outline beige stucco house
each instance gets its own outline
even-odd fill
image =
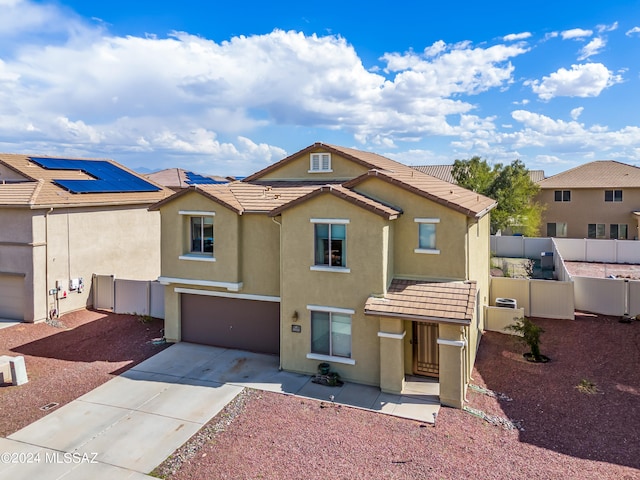
[[[101,274],[130,279],[156,279],[160,272],[160,215],[147,210],[149,206],[170,195],[172,191],[148,181],[112,161],[83,159],[63,159],[12,154],[0,154],[0,318],[30,322],[35,322],[92,305],[92,274]]]
[[[640,235],[640,168],[615,161],[594,161],[547,178],[539,182],[541,188],[537,199],[545,208],[543,215],[543,236],[575,238],[638,239]]]
[[[320,362],[326,362],[346,380],[380,387],[385,392],[401,393],[407,373],[439,377],[441,403],[461,408],[484,322],[483,306],[488,302],[489,262],[489,213],[496,202],[376,154],[318,142],[242,180],[223,185],[201,185],[185,189],[151,207],[162,214],[162,274],[159,280],[165,285],[165,336],[172,341],[185,341],[278,354],[283,370],[314,375]]]

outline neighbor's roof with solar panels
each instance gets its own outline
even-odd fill
[[[78,158],[61,158],[15,154],[0,154],[0,205],[23,206],[34,208],[54,206],[74,206],[96,204],[152,204],[170,195],[171,190],[151,181],[111,160]]]

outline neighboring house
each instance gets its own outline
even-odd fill
[[[537,199],[545,208],[543,215],[543,226],[546,230],[541,234],[552,237],[624,239],[637,240],[639,236],[640,208],[640,168],[615,161],[594,161],[547,178],[539,182],[541,189]]]
[[[493,200],[427,175],[380,155],[318,142],[236,183],[190,187],[150,207],[162,213],[162,274],[160,282],[165,284],[165,335],[169,341],[184,341],[279,354],[282,369],[308,374],[316,374],[319,363],[326,362],[346,380],[380,387],[385,392],[402,392],[406,374],[439,376],[441,402],[461,408],[484,323],[484,305],[488,305],[489,269],[489,211],[496,205]]]
[[[191,185],[214,184],[227,183],[231,180],[225,177],[202,175],[193,172],[178,168],[171,168],[148,174],[144,176],[154,182],[175,191],[190,187]]]
[[[110,160],[64,159],[0,153],[0,318],[34,322],[92,305],[92,274],[104,274],[133,279],[156,279],[160,271],[160,219],[158,213],[147,211],[150,205],[170,195],[171,191],[148,181]]]

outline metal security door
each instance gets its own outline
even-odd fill
[[[437,341],[438,335],[438,324],[418,322],[413,322],[413,368],[414,374],[419,375],[437,377],[439,376],[439,354]]]

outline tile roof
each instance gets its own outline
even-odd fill
[[[408,167],[400,163],[375,153],[358,150],[319,142],[316,143],[285,158],[243,179],[244,182],[250,182],[258,180],[266,174],[279,168],[283,165],[293,161],[300,156],[320,148],[331,153],[336,153],[370,169],[376,169],[394,171],[399,168],[403,169]]]
[[[403,212],[399,209],[389,206],[354,191],[348,189],[340,185],[326,185],[317,188],[306,194],[276,208],[271,211],[269,215],[274,216],[278,215],[284,210],[293,206],[301,203],[322,193],[328,193],[334,195],[347,201],[379,215],[387,219],[395,219]]]
[[[411,167],[421,172],[451,183],[456,183],[456,182],[452,174],[453,165],[424,165],[422,166],[413,166]]]
[[[345,183],[344,187],[351,188],[371,177],[375,177],[399,186],[428,199],[451,208],[471,217],[481,217],[497,205],[497,201],[474,192],[407,167],[407,169],[400,172],[393,173],[375,170],[370,171],[363,175]]]
[[[0,185],[2,201],[0,205],[6,205],[25,206],[33,208],[40,208],[54,206],[120,205],[145,204],[152,204],[170,195],[172,191],[159,185],[160,190],[153,192],[84,193],[72,193],[56,184],[53,180],[93,180],[91,176],[79,170],[63,170],[45,169],[30,160],[30,156],[19,154],[0,154],[0,163],[23,176],[26,181],[16,184]],[[110,160],[99,159],[102,161],[106,161],[142,179],[144,177]],[[26,190],[31,188],[31,194],[27,196]],[[15,194],[10,201],[6,198]],[[84,158],[80,160],[99,160]],[[40,156],[39,158],[49,158]]]
[[[421,172],[451,183],[456,183],[456,182],[452,174],[453,165],[423,165],[421,166],[413,166],[411,167]],[[544,179],[544,170],[529,170],[529,176],[534,183],[537,183]]]
[[[191,184],[192,179],[190,177],[198,174],[179,168],[171,168],[144,175],[147,179],[163,186],[174,189],[188,188]],[[228,182],[228,179],[222,177],[210,175],[202,175],[203,177],[208,178],[217,182]]]
[[[289,184],[277,186],[244,183],[236,181],[227,184],[211,185],[195,185],[182,190],[150,207],[151,210],[157,210],[165,204],[190,192],[198,192],[218,203],[223,205],[239,214],[250,212],[268,213],[274,209],[303,196],[321,187],[317,185],[299,184]]]
[[[25,182],[5,183],[0,183],[0,206],[9,206],[32,205],[39,189],[41,188],[44,182],[42,181],[29,181]]]
[[[415,280],[393,279],[387,293],[384,297],[369,297],[365,304],[365,314],[379,316],[409,318],[417,320],[450,323],[469,324],[473,318],[475,307],[476,285],[475,281],[455,282],[434,282]]]
[[[435,177],[420,172],[411,167],[377,154],[318,142],[244,179],[243,182],[253,182],[258,181],[267,173],[274,170],[308,152],[321,148],[332,153],[336,153],[369,168],[371,172],[342,184],[350,189],[372,174],[377,175],[424,197],[457,210],[469,216],[480,217],[496,206],[496,202],[489,198],[470,191]]]
[[[544,189],[559,188],[640,188],[640,168],[620,162],[614,161],[595,161],[574,168],[547,178],[539,182],[540,187]]]

